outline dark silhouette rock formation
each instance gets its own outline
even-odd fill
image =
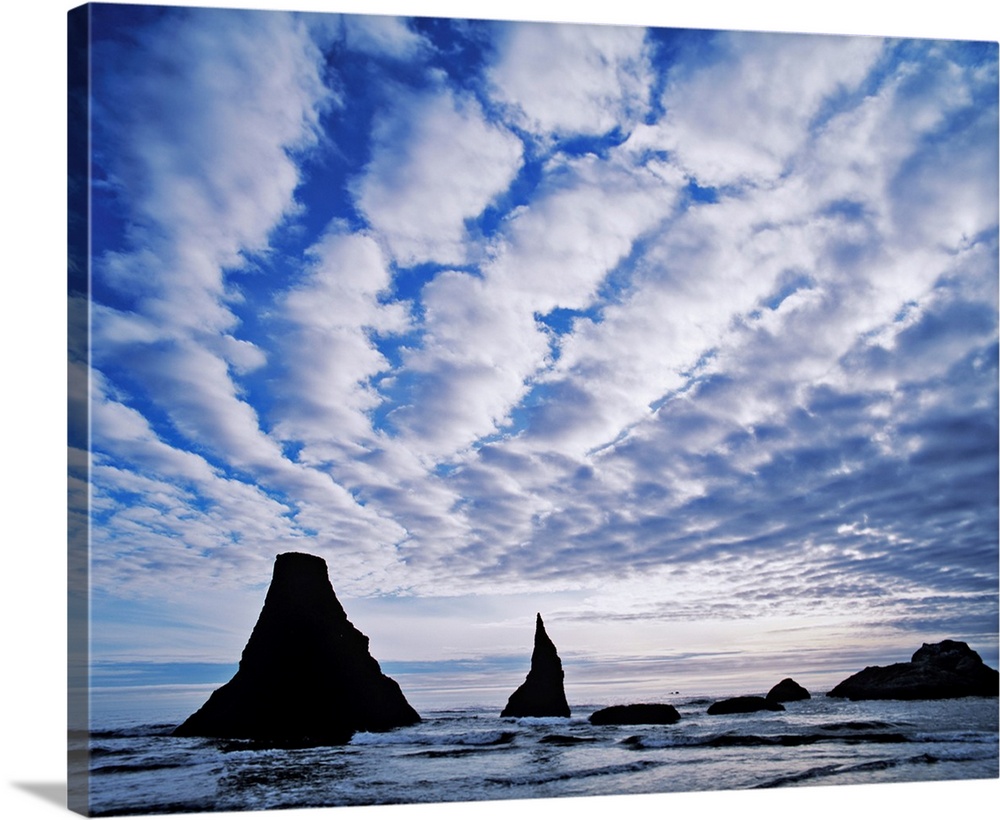
[[[668,704],[644,704],[615,705],[598,710],[589,716],[589,723],[596,725],[674,724],[681,718],[675,707]]]
[[[790,678],[785,678],[773,687],[767,694],[767,699],[780,703],[794,701],[810,699],[811,695],[806,689]]]
[[[998,671],[984,664],[980,656],[962,641],[946,640],[935,644],[924,644],[914,654],[910,662],[868,667],[843,681],[826,694],[831,697],[844,697],[854,700],[893,700],[944,699],[972,696],[997,697],[1000,690]]]
[[[707,714],[714,715],[749,713],[760,711],[785,711],[784,706],[777,702],[764,697],[754,696],[740,696],[715,702],[707,708]]]
[[[525,681],[510,697],[506,706],[501,713],[501,717],[570,717],[570,711],[564,691],[564,672],[555,646],[546,633],[540,614],[537,614],[533,650],[530,669]]]
[[[420,716],[407,702],[396,682],[382,673],[379,664],[369,653],[369,639],[350,623],[330,583],[324,559],[299,552],[277,555],[270,586],[260,615],[242,655],[238,671],[230,681],[212,693],[206,703],[173,731],[175,735],[247,739],[275,745],[322,745],[346,743],[355,731],[383,731],[420,722]]]

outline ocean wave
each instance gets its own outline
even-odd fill
[[[472,738],[464,736],[455,740],[451,744],[446,743],[450,748],[438,748],[413,752],[408,756],[434,758],[467,756],[473,754],[478,754],[507,746],[514,740],[515,734],[511,732],[501,732],[499,733],[486,733]]]
[[[868,721],[851,721],[833,722],[820,724],[817,728],[821,730],[830,732],[851,731],[867,731],[888,729],[897,727],[897,724],[875,720]]]
[[[171,814],[184,814],[219,810],[213,802],[205,800],[177,800],[175,801],[160,801],[151,806],[147,802],[131,803],[124,803],[120,806],[92,809],[89,814],[90,817],[112,817],[124,815]]]
[[[839,772],[844,768],[838,764],[831,764],[825,766],[813,767],[801,772],[785,775],[771,779],[766,782],[757,785],[753,788],[772,788],[800,783],[811,780],[819,779]]]
[[[941,761],[936,756],[926,753],[900,758],[885,758],[847,765],[837,764],[811,768],[802,772],[780,776],[754,786],[754,788],[772,788],[803,783],[809,781],[835,776],[868,772],[882,771],[903,765],[924,764],[935,764]]]
[[[622,745],[642,749],[654,749],[688,747],[714,748],[771,746],[792,747],[826,742],[835,743],[909,743],[915,741],[905,735],[893,732],[855,732],[850,734],[816,733],[763,735],[732,733],[727,733],[705,736],[686,736],[682,735],[649,737],[641,735],[633,735],[620,741]]]
[[[963,730],[948,732],[919,732],[914,734],[914,739],[923,742],[935,742],[965,744],[986,743],[995,746],[997,738],[996,734],[990,734],[972,730]]]
[[[435,738],[422,733],[418,730],[406,731],[397,730],[390,732],[356,732],[349,741],[348,746],[378,746],[401,745],[429,745],[437,742]]]
[[[626,746],[635,749],[660,749],[690,747],[702,746],[704,737],[675,735],[671,736],[646,736],[638,734],[633,734],[619,741],[620,745]]]
[[[566,725],[574,723],[585,723],[586,721],[579,719],[560,717],[519,717],[515,718],[503,718],[507,721],[513,721],[520,725],[528,727],[535,726],[553,726]]]
[[[385,733],[359,732],[352,737],[349,745],[366,746],[384,745],[487,746],[503,744],[511,742],[515,736],[514,732],[498,729],[480,731],[437,734],[428,735],[419,730],[405,731],[397,731]]]
[[[162,761],[160,762],[121,764],[111,764],[104,766],[95,767],[90,770],[91,776],[96,776],[155,771],[159,770],[183,768],[188,764],[185,762],[179,762]]]
[[[599,742],[600,738],[589,736],[563,735],[558,734],[550,734],[542,737],[538,742],[552,745],[567,746],[575,745],[583,743],[590,743]]]
[[[90,740],[101,740],[125,738],[170,736],[175,728],[175,724],[152,723],[154,724],[142,724],[115,729],[92,730],[89,734]]]
[[[668,765],[665,761],[641,760],[623,764],[618,764],[548,773],[528,773],[521,775],[513,775],[501,778],[495,777],[486,777],[485,781],[494,785],[514,787],[519,786],[537,786],[549,783],[635,773]]]
[[[981,744],[975,747],[962,747],[958,748],[952,745],[942,750],[935,750],[934,756],[938,762],[963,763],[970,763],[984,761],[997,761],[997,746],[996,737],[988,744]]]
[[[107,756],[121,755],[123,753],[121,749],[102,746],[91,746],[88,751],[91,758]]]

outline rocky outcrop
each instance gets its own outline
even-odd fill
[[[175,730],[174,735],[248,739],[276,745],[320,745],[346,743],[355,731],[383,731],[420,722],[420,716],[407,702],[396,682],[382,673],[379,664],[369,653],[369,639],[351,624],[330,583],[324,559],[299,552],[277,555],[270,586],[260,615],[242,655],[238,671],[230,681],[212,693],[206,703]]]
[[[768,693],[766,697],[768,699],[780,703],[810,699],[811,695],[806,689],[790,678],[785,678],[773,687]]]
[[[998,671],[987,666],[976,652],[970,649],[965,642],[946,640],[935,644],[924,644],[914,654],[910,662],[868,667],[843,681],[826,694],[831,697],[843,697],[853,700],[888,700],[945,699],[972,696],[997,697],[1000,690],[998,683]]]
[[[761,711],[785,711],[784,706],[777,702],[764,697],[754,696],[740,696],[715,702],[707,708],[707,713],[711,715],[750,713]]]
[[[681,718],[675,707],[668,704],[648,703],[641,704],[617,705],[604,708],[596,711],[589,716],[589,722],[594,725],[674,724]]]
[[[540,614],[537,613],[534,643],[530,669],[524,682],[510,697],[506,706],[501,713],[501,717],[570,717],[570,711],[564,691],[564,672],[555,646],[546,633]]]

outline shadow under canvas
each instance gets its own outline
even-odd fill
[[[67,786],[66,781],[60,782],[14,782],[10,784],[23,791],[33,795],[47,802],[63,808],[67,807]]]

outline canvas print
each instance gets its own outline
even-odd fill
[[[69,804],[78,813],[101,816],[998,779],[998,43],[989,42],[93,3],[69,12]]]

